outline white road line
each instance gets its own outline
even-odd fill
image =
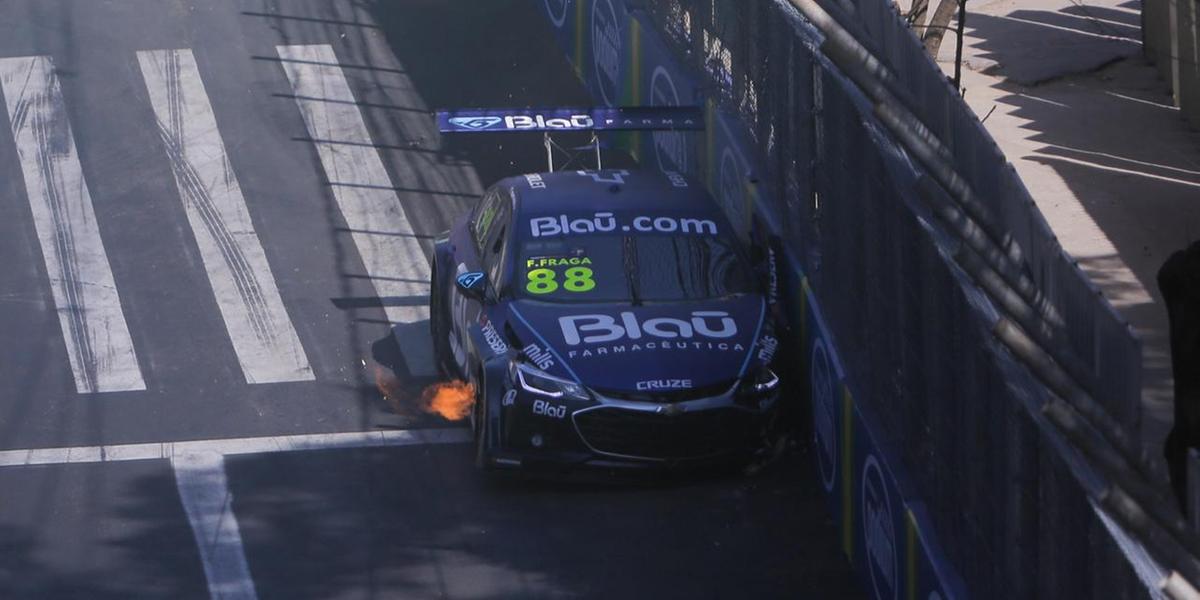
[[[178,456],[200,453],[214,453],[225,456],[297,451],[462,443],[472,440],[469,430],[460,428],[441,429],[394,430],[224,439],[96,446],[8,450],[0,451],[0,467],[118,462],[158,459],[172,459]]]
[[[0,85],[3,89],[17,151],[77,391],[81,393],[146,390],[97,222],[92,202],[80,164],[61,89],[50,57],[44,56],[0,59]]]
[[[232,495],[228,487],[223,455],[208,452],[176,456],[172,459],[178,491],[197,543],[211,598],[225,600],[255,600],[257,595],[246,558],[236,516],[232,510]]]
[[[319,143],[315,144],[334,195],[377,293],[383,299],[412,303],[399,306],[385,305],[385,312],[390,322],[405,325],[427,320],[430,271],[429,264],[411,226],[357,106],[331,45],[276,46],[282,65],[292,86],[310,137],[315,140],[338,140],[339,144]],[[404,335],[397,337],[409,371],[417,376],[434,374],[431,346],[427,337]]]
[[[216,120],[191,49],[140,51],[137,55],[157,119],[157,123],[187,215],[225,325],[247,382],[254,383],[313,380],[314,376],[304,350],[284,306],[217,127]]]
[[[472,439],[469,429],[445,429],[397,430],[204,440],[193,441],[0,451],[0,467],[117,462],[159,459],[169,459],[174,469],[178,491],[198,546],[210,594],[213,599],[254,600],[257,595],[244,550],[239,527],[234,513],[224,465],[226,456],[300,451],[465,443]]]

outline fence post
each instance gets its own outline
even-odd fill
[[[1188,450],[1187,475],[1187,516],[1193,531],[1200,533],[1200,452],[1193,448]]]

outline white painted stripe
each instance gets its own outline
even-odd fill
[[[254,383],[312,380],[314,376],[304,350],[284,306],[217,127],[216,120],[191,49],[142,51],[137,53],[159,129],[186,212],[225,325],[247,382]]]
[[[157,459],[172,459],[177,456],[199,453],[216,453],[224,456],[295,451],[464,443],[471,440],[470,431],[462,428],[395,430],[242,438],[95,446],[8,450],[0,451],[0,467],[41,465],[118,462]]]
[[[106,460],[136,460],[137,456],[153,458],[168,456],[174,469],[178,491],[197,543],[211,598],[225,600],[253,600],[258,597],[246,557],[236,516],[232,509],[233,497],[228,485],[224,458],[230,455],[322,449],[351,448],[465,442],[472,439],[465,428],[357,433],[325,434],[199,441],[164,444],[150,444],[111,446],[106,449],[66,449],[68,457],[97,457]]]
[[[332,47],[328,45],[277,46],[282,65],[292,86],[310,137],[315,140],[338,140],[339,144],[319,143],[315,145],[331,188],[377,294],[383,299],[398,299],[409,304],[398,306],[384,305],[387,318],[395,324],[410,324],[428,320],[429,264],[412,228],[367,128]],[[434,374],[430,340],[425,336],[402,335],[397,338],[410,372],[417,375]]]
[[[232,495],[228,487],[223,455],[207,452],[179,455],[172,459],[178,491],[197,543],[211,598],[225,600],[255,600],[257,595],[246,558],[236,516],[232,510]]]
[[[142,390],[146,388],[128,329],[77,152],[60,85],[50,57],[38,56],[0,59],[0,79],[32,212],[78,393]]]

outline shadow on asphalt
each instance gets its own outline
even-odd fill
[[[1136,13],[1109,8],[1069,6],[1058,12],[1017,11],[1012,15],[1058,27],[1045,42],[1053,50],[1058,42],[1069,52],[1094,54],[1091,58],[1070,61],[1076,72],[1038,85],[1024,85],[1020,77],[993,86],[1004,93],[997,101],[1016,108],[1010,113],[1021,121],[1022,152],[1011,160],[1022,159],[1049,167],[1063,182],[1098,230],[1094,235],[1086,223],[1058,223],[1061,237],[1071,237],[1085,245],[1091,237],[1110,243],[1116,252],[1078,258],[1080,268],[1101,288],[1143,339],[1142,433],[1145,443],[1157,448],[1167,431],[1172,400],[1170,363],[1167,351],[1165,314],[1154,277],[1167,255],[1200,237],[1200,213],[1194,202],[1200,190],[1200,155],[1194,137],[1173,106],[1169,90],[1144,58],[1135,54],[1140,33]],[[1004,64],[1006,52],[1017,51],[1013,39],[1029,39],[1051,30],[1044,24],[971,14],[967,23],[985,57],[1002,62],[996,75],[1011,76]],[[1136,11],[1142,5],[1134,0],[1119,6]],[[1159,132],[1152,141],[1144,131]]]
[[[967,29],[972,39],[972,47],[979,51],[979,57],[997,63],[983,71],[987,74],[1004,77],[1010,81],[1024,85],[1037,85],[1060,77],[1065,70],[1071,69],[1075,72],[1087,72],[1137,52],[1139,30],[1120,24],[1109,24],[1079,16],[1047,11],[1017,10],[1006,16],[996,16],[984,14],[968,14]],[[1050,53],[1042,61],[1035,57],[1042,53]]]
[[[49,465],[5,469],[0,474],[6,514],[0,516],[0,596],[6,599],[89,600],[117,600],[130,598],[199,599],[209,598],[195,540],[182,507],[169,463],[165,460],[104,464]],[[21,490],[56,489],[52,495],[20,494]],[[21,514],[23,521],[11,518]]]
[[[691,479],[653,486],[561,484],[550,481],[489,483],[472,468],[469,445],[268,455],[229,459],[227,470],[248,558],[262,597],[314,598],[321,597],[796,597],[849,598],[861,595],[837,546],[822,494],[812,486],[809,456],[792,456],[756,478],[726,477]]]
[[[225,463],[234,507],[260,598],[525,597],[862,597],[840,547],[810,457],[795,452],[755,477],[713,476],[640,484],[588,484],[516,479],[489,485],[474,469],[469,445],[266,454],[231,458]],[[280,35],[270,43],[332,43],[351,68],[345,69],[369,129],[393,180],[413,155],[432,156],[438,165],[472,165],[479,182],[455,181],[418,188],[434,198],[414,222],[422,245],[474,203],[468,192],[504,177],[545,168],[539,135],[473,136],[441,140],[411,136],[402,119],[414,116],[398,98],[416,92],[428,107],[586,105],[592,104],[552,37],[537,0],[450,2],[435,0],[359,2],[244,2],[273,10],[243,10],[238,16],[253,37],[269,27]],[[42,524],[5,523],[0,530],[0,589],[48,598],[207,598],[199,559],[168,468],[156,463],[154,473],[132,475],[112,491],[120,500],[112,514],[93,512],[95,482],[70,488],[89,494],[86,503],[62,493],[64,506],[75,506],[98,561],[111,549],[116,566],[82,557],[65,569],[35,545],[42,538],[69,548],[72,532],[47,535]],[[362,269],[333,199],[325,197],[333,264],[341,269],[338,294],[354,325],[336,345],[362,354],[331,357],[352,366],[388,331],[379,306],[363,301]],[[369,429],[382,399],[366,369],[354,380],[320,382],[331,388],[348,385],[356,391],[360,429]],[[311,148],[296,114],[289,116],[289,138]],[[633,166],[628,156],[606,153],[606,167]],[[285,420],[303,425],[306,415],[289,406]],[[245,60],[261,64],[270,48],[245,53]],[[292,97],[274,97],[283,111],[294,111]],[[304,168],[323,172],[314,150]],[[412,421],[413,426],[440,425],[430,416]],[[587,138],[566,136],[563,145],[583,145]],[[378,51],[380,34],[395,60]],[[393,356],[386,360],[399,372],[403,366]],[[47,494],[30,504],[55,500]]]

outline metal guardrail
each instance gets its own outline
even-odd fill
[[[915,116],[922,129],[913,133],[933,146],[930,151],[954,169],[958,182],[939,181],[953,193],[966,186],[976,191],[967,208],[970,215],[1017,264],[1022,264],[1024,282],[1016,288],[1023,292],[1036,288],[1042,295],[1041,306],[1070,307],[1061,311],[1065,335],[1063,341],[1089,370],[1097,374],[1097,399],[1113,417],[1134,431],[1139,430],[1141,377],[1140,363],[1141,345],[1125,320],[1106,302],[1096,300],[1103,295],[1063,250],[1013,169],[989,135],[913,37],[890,3],[876,0],[841,0],[826,2],[830,15],[878,60],[866,68],[897,101]],[[723,106],[742,114],[756,143],[764,144],[772,134],[777,136],[767,149],[769,183],[777,190],[812,193],[779,163],[815,159],[793,145],[780,143],[779,125],[797,120],[780,114],[787,109],[770,105],[776,89],[789,87],[799,72],[782,73],[781,62],[798,60],[776,51],[784,40],[770,33],[776,27],[764,10],[771,2],[739,2],[732,0],[675,0],[640,3],[660,21],[665,34],[694,62],[694,68],[710,75]]]
[[[641,3],[684,60],[713,86],[705,92],[742,117],[765,168],[752,176],[774,190],[758,207],[775,215],[828,314],[832,331],[861,391],[857,400],[872,405],[928,500],[937,533],[976,595],[987,597],[1126,596],[1147,590],[1087,503],[1090,496],[1134,530],[1193,579],[1197,574],[1188,557],[1193,540],[1179,535],[1179,518],[1161,503],[1160,469],[1142,453],[1135,437],[1140,411],[1140,342],[1059,245],[1010,165],[886,1],[805,2],[828,12],[804,11],[822,33],[803,35],[780,2],[737,3],[727,0],[663,0]],[[1002,368],[996,338],[1044,380],[1042,385]],[[1086,539],[1094,545],[1068,553],[1054,552],[1056,545]],[[866,97],[854,97],[829,63],[853,80]],[[971,278],[964,280],[946,267],[949,258]],[[987,293],[984,301],[963,281],[972,281]],[[979,309],[997,326],[979,327]],[[1063,459],[1064,440],[1075,443],[1069,459]],[[1045,392],[1047,384],[1069,401],[1057,400]],[[929,177],[904,169],[915,162]],[[1036,412],[1022,419],[1019,406]],[[1047,435],[1047,422],[1059,428]]]
[[[1093,400],[1099,390],[1095,376],[1072,354],[1070,348],[1060,343],[1062,323],[1057,314],[1020,273],[1011,271],[1012,263],[1021,264],[1020,252],[1009,248],[1007,253],[985,241],[978,231],[1000,244],[1011,240],[999,238],[995,224],[971,188],[951,167],[953,158],[924,125],[888,90],[896,81],[876,57],[813,0],[791,0],[827,37],[821,48],[876,102],[875,114],[907,150],[947,189],[958,206],[942,201],[932,185],[919,186],[923,197],[966,245],[953,255],[957,262],[1016,322],[1000,316],[992,331],[1056,396],[1041,406],[1042,413],[1104,479],[1099,489],[1088,490],[1089,495],[1164,563],[1183,573],[1185,579],[1176,572],[1157,586],[1174,597],[1195,597],[1196,591],[1187,581],[1200,582],[1200,539],[1191,532],[1168,493],[1160,462],[1150,460],[1141,446]]]
[[[805,20],[789,0],[545,0],[546,11],[563,47],[596,99],[607,104],[704,104],[708,124],[704,136],[634,135],[623,142],[646,165],[688,173],[703,180],[742,229],[759,219],[781,238],[789,281],[816,368],[817,347],[826,347],[839,381],[833,398],[812,374],[818,460],[843,534],[843,548],[876,590],[936,581],[942,597],[960,597],[959,574],[978,597],[1129,597],[1187,582],[1173,578],[1144,549],[1194,576],[1186,560],[1192,540],[1180,535],[1177,516],[1159,506],[1156,469],[1120,424],[1137,422],[1140,345],[1054,240],[1014,172],[887,3],[877,0],[829,0]],[[885,523],[889,513],[927,543],[924,552],[901,551],[914,567],[898,579]]]

